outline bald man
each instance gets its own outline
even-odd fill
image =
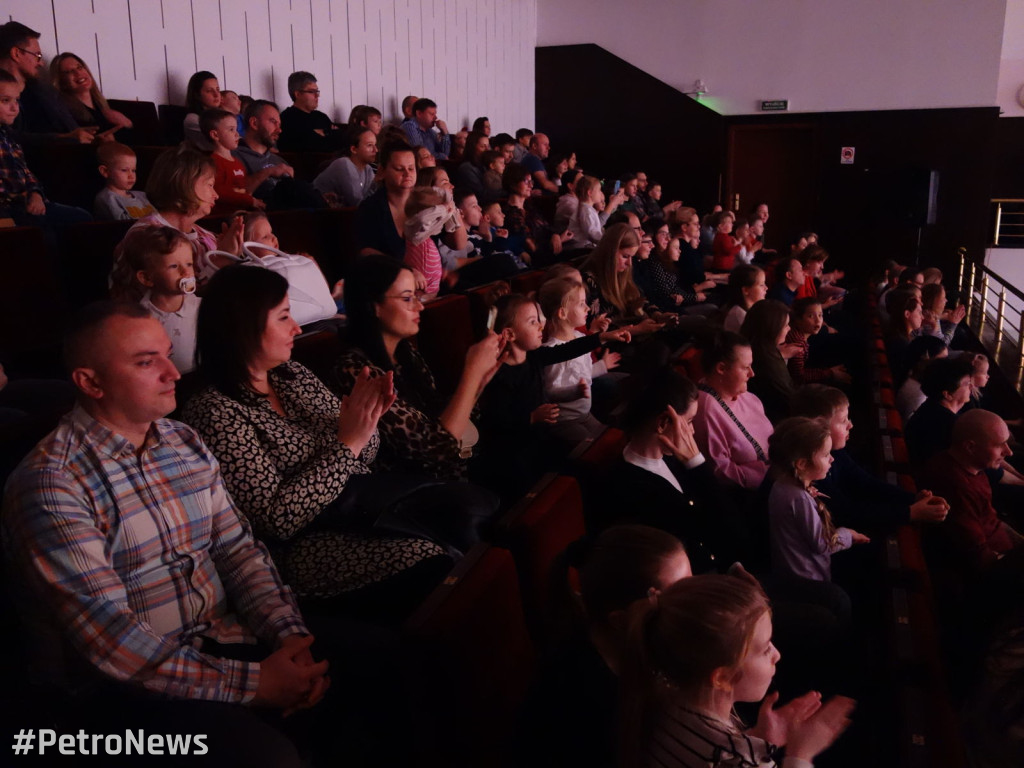
[[[529,151],[520,162],[532,175],[534,182],[534,188],[548,194],[558,194],[558,186],[548,177],[545,164],[550,152],[550,140],[544,133],[536,133],[531,136],[529,144]]]
[[[327,689],[326,662],[314,663],[309,648],[312,641],[290,591],[283,584],[265,548],[256,541],[225,490],[216,460],[191,427],[163,418],[175,408],[175,384],[180,377],[170,359],[171,343],[161,325],[141,306],[106,302],[85,308],[67,339],[64,354],[79,396],[77,406],[24,460],[8,482],[2,520],[4,542],[28,625],[39,631],[30,644],[53,683],[66,688],[72,710],[87,718],[89,709],[103,709],[108,723],[185,734],[208,734],[202,746],[216,760],[230,754],[246,765],[301,765],[291,741],[252,712],[248,704],[278,712],[314,705]]]
[[[964,557],[967,565],[974,571],[984,571],[1020,545],[1023,539],[1015,530],[998,518],[992,503],[992,489],[984,470],[999,468],[1004,459],[1012,455],[1009,445],[1010,434],[1006,423],[997,414],[976,408],[961,414],[954,424],[950,449],[934,455],[929,461],[922,478],[925,485],[950,503],[950,511],[943,529],[954,550]]]

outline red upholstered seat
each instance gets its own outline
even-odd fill
[[[466,352],[474,340],[471,325],[468,299],[462,295],[449,295],[428,303],[421,313],[420,333],[417,337],[417,346],[434,374],[440,393],[447,395],[453,393],[462,373]]]
[[[533,270],[515,275],[511,280],[512,292],[526,295],[538,290],[540,286],[544,281],[546,274],[546,270]]]
[[[416,738],[423,751],[419,765],[497,765],[497,756],[506,752],[514,729],[516,713],[530,685],[535,667],[535,654],[523,616],[518,578],[512,556],[508,551],[482,544],[475,546],[408,621],[404,629],[408,647],[409,700],[417,730]]]
[[[495,542],[512,550],[519,573],[525,611],[534,639],[541,643],[546,637],[550,620],[554,618],[554,597],[552,593],[552,567],[557,557],[571,543],[585,535],[582,495],[576,479],[566,476],[550,474],[540,480],[522,501],[513,507],[498,526]]]

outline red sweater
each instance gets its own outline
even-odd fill
[[[994,562],[999,554],[1011,551],[1016,545],[1005,524],[999,520],[992,504],[992,492],[988,476],[983,472],[972,474],[965,470],[950,454],[948,450],[934,455],[929,461],[924,472],[922,487],[926,487],[949,502],[950,511],[942,529],[955,548],[963,552],[973,567],[980,570]]]
[[[228,160],[216,154],[211,155],[216,167],[214,186],[219,198],[211,214],[215,215],[229,214],[239,209],[249,209],[253,207],[256,198],[244,191],[247,175],[244,165],[238,160],[234,158]]]
[[[742,247],[742,242],[734,238],[733,236],[718,232],[715,236],[712,247],[713,251],[712,269],[716,272],[728,272],[732,270],[736,257],[739,253]]]

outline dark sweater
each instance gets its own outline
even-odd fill
[[[291,105],[281,112],[281,134],[278,143],[279,150],[289,152],[331,152],[339,149],[344,142],[343,131],[339,130],[326,114],[319,111],[305,112]],[[316,134],[317,130],[323,131],[324,135]]]
[[[814,483],[819,491],[829,497],[826,503],[834,518],[836,525],[848,527],[867,533],[874,531],[888,531],[908,522],[910,506],[915,500],[915,494],[888,483],[863,469],[845,448],[831,452],[834,460],[827,477]]]

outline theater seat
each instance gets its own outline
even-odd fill
[[[92,301],[109,298],[109,277],[113,262],[113,251],[134,222],[128,221],[96,221],[76,224],[69,227],[63,232],[63,253],[64,261],[61,265],[61,272],[66,281],[69,299],[72,307],[80,307]]]
[[[60,340],[68,309],[65,299],[65,293],[41,229],[33,227],[0,228],[0,252],[3,256],[3,277],[0,281],[0,359],[7,367],[9,373],[27,375],[60,375]]]
[[[436,766],[489,766],[502,764],[514,730],[516,714],[530,684],[535,666],[535,653],[524,621],[517,574],[510,551],[482,544],[475,546],[407,622],[403,633],[408,649],[408,701],[412,708],[417,743],[423,750],[417,765]]]
[[[546,274],[546,270],[532,270],[515,275],[511,279],[512,292],[527,295],[538,290],[540,286],[544,281]]]
[[[471,325],[468,299],[462,295],[449,295],[427,303],[421,314],[420,332],[416,340],[418,348],[433,372],[440,393],[445,396],[453,394],[461,375],[467,351],[474,341]]]
[[[157,109],[164,142],[169,145],[176,145],[181,143],[184,138],[184,130],[183,123],[188,111],[185,106],[160,104]]]
[[[525,613],[535,642],[542,645],[548,637],[552,620],[556,619],[558,599],[552,592],[552,568],[558,556],[573,542],[585,535],[582,494],[575,478],[551,473],[542,478],[520,502],[513,507],[499,523],[495,535],[495,544],[506,547],[512,552],[519,573]]]
[[[155,145],[163,143],[164,138],[155,102],[145,101],[123,100],[109,99],[108,103],[111,108],[124,114],[132,121],[133,126],[130,130],[130,142],[124,142],[134,145]]]

